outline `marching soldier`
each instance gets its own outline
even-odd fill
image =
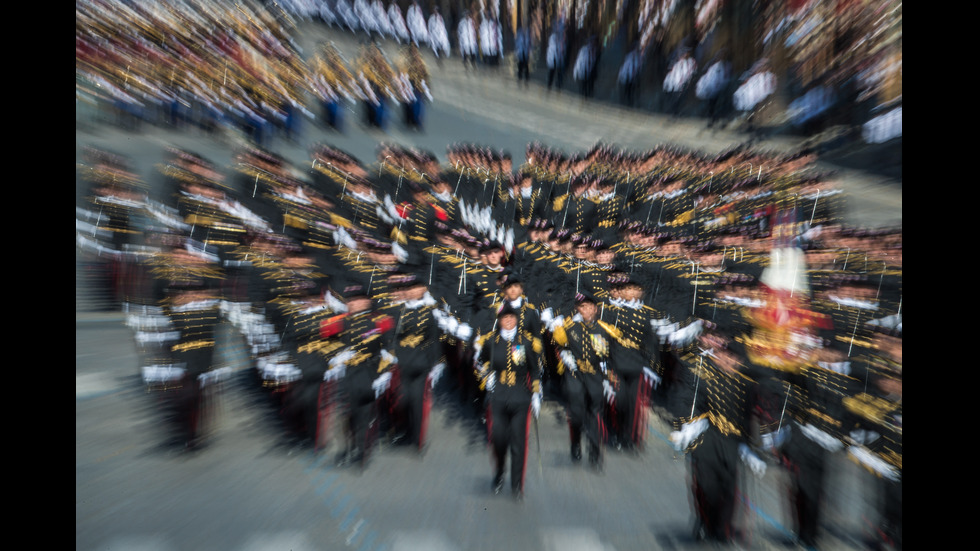
[[[189,449],[197,446],[204,435],[209,414],[207,395],[217,374],[212,372],[215,346],[215,330],[220,318],[220,288],[222,273],[215,257],[201,251],[193,252],[182,249],[174,249],[159,256],[154,263],[151,273],[164,290],[165,297],[163,310],[177,334],[176,342],[170,345],[170,356],[177,376],[170,403],[179,442]]]
[[[661,380],[659,356],[661,351],[659,338],[654,325],[660,317],[655,310],[642,303],[643,285],[633,278],[619,284],[624,295],[623,300],[618,306],[611,306],[604,317],[620,332],[613,349],[611,366],[618,382],[614,411],[615,435],[620,444],[633,451],[640,451],[645,433],[644,416],[649,387],[657,387]]]
[[[881,543],[902,549],[902,348],[900,324],[897,328],[877,327],[873,333],[871,347],[873,351],[867,359],[868,369],[865,376],[870,384],[867,390],[845,399],[844,405],[854,421],[854,429],[849,436],[849,457],[862,465],[875,476],[878,513],[877,526],[883,537]]]
[[[621,332],[610,324],[599,320],[598,302],[592,295],[580,293],[575,298],[576,316],[569,318],[559,317],[551,322],[554,341],[561,348],[559,373],[563,374],[564,392],[567,403],[570,428],[571,456],[574,462],[580,461],[582,456],[581,442],[583,433],[587,441],[590,466],[601,473],[603,465],[602,449],[606,438],[606,429],[603,417],[605,400],[615,398],[611,379],[612,373],[608,365],[611,358],[612,343]]]
[[[670,437],[677,451],[688,451],[696,518],[695,539],[729,543],[735,536],[734,517],[740,470],[738,462],[741,457],[757,475],[765,472],[765,463],[749,449],[748,413],[749,393],[755,383],[749,376],[739,354],[731,350],[732,344],[721,341],[716,345],[706,345],[701,353],[692,352],[683,357],[683,383],[675,386],[675,412],[680,429],[671,433]]]
[[[340,287],[348,311],[324,321],[320,327],[320,337],[331,341],[328,346],[335,351],[328,361],[328,367],[323,380],[330,382],[338,381],[345,400],[346,418],[344,425],[344,447],[337,460],[339,466],[355,465],[361,468],[366,467],[371,441],[371,429],[377,418],[376,400],[387,388],[392,376],[384,371],[391,360],[390,355],[382,356],[382,351],[389,351],[394,321],[390,316],[377,310],[365,286],[356,282]]]
[[[436,301],[429,292],[426,282],[415,273],[400,273],[389,277],[389,286],[396,297],[391,306],[384,310],[395,320],[391,351],[395,364],[389,367],[389,371],[396,373],[392,386],[395,393],[393,419],[395,426],[394,442],[410,445],[422,454],[426,446],[426,430],[432,397],[431,392],[439,380],[446,366],[440,339],[441,334]]]
[[[541,392],[538,356],[541,352],[540,343],[521,333],[518,327],[518,313],[506,304],[497,314],[497,328],[479,339],[478,346],[479,350],[476,361],[477,376],[487,393],[488,408],[487,419],[494,464],[493,492],[498,494],[503,490],[506,460],[510,456],[510,478],[512,493],[518,500],[523,499],[525,480],[528,440],[531,416],[538,417],[541,403]]]

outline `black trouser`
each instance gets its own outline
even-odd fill
[[[511,461],[511,489],[516,492],[522,491],[524,487],[529,429],[532,414],[530,406],[531,400],[530,392],[522,396],[516,396],[508,391],[507,395],[499,394],[491,394],[489,402],[489,416],[490,440],[495,467],[495,481],[503,479],[506,457],[509,450]]]
[[[369,430],[375,417],[375,396],[372,386],[378,365],[369,363],[352,368],[348,367],[343,382],[343,386],[346,397],[347,415],[347,422],[346,431],[348,452],[355,452],[355,460],[357,454],[366,454],[369,446]]]
[[[603,403],[603,389],[600,376],[596,375],[579,373],[566,373],[564,377],[564,387],[569,419],[571,444],[574,448],[580,444],[583,431],[590,447],[590,454],[596,457],[600,454],[602,445],[605,438],[605,429],[602,421]]]
[[[295,356],[297,366],[302,372],[301,379],[290,384],[285,396],[282,411],[282,415],[288,430],[299,436],[311,439],[314,443],[317,436],[318,424],[320,388],[326,368],[326,364],[320,355],[313,353],[296,351]]]
[[[399,382],[398,395],[394,416],[397,430],[404,433],[409,442],[421,449],[424,443],[429,407],[431,396],[428,385],[428,369],[424,367],[410,367],[406,370],[399,366]]]
[[[821,510],[827,453],[825,449],[797,431],[787,443],[784,452],[785,464],[789,472],[790,485],[789,494],[791,505],[793,509],[796,532],[801,542],[810,546],[815,545]]]
[[[640,445],[645,430],[644,419],[641,413],[645,404],[645,389],[642,372],[638,373],[618,373],[620,383],[616,393],[614,409],[616,425],[616,433],[621,443]]]
[[[561,89],[563,81],[563,68],[556,67],[549,69],[548,78],[548,88],[551,89],[553,82],[559,90]]]
[[[724,436],[713,427],[709,427],[704,433],[702,442],[690,452],[692,476],[692,488],[697,518],[705,533],[706,538],[715,541],[729,541],[734,535],[733,526],[738,476],[738,460],[737,443],[734,438]]]
[[[623,103],[628,106],[632,107],[635,102],[635,95],[636,85],[635,80],[629,80],[623,83],[622,86]]]
[[[518,80],[524,79],[525,81],[529,80],[529,58],[526,56],[520,56],[518,59]]]
[[[176,390],[172,401],[176,432],[178,438],[187,443],[192,442],[202,435],[206,412],[206,407],[205,397],[200,384],[199,376],[210,369],[213,357],[214,347],[203,347],[189,350],[181,351],[174,354],[175,361],[184,364],[185,374],[180,388]]]

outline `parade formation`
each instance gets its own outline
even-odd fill
[[[342,102],[361,102],[366,124],[384,128],[391,105],[402,105],[406,125],[422,126],[423,103],[432,99],[420,46],[444,56],[442,17],[420,22],[414,2],[402,22],[400,10],[363,2],[337,6],[336,22],[359,15],[362,28],[406,43],[402,62],[393,65],[373,43],[350,65],[332,45],[323,45],[309,65],[297,58],[281,21],[244,7],[221,14],[205,10],[135,13],[128,21],[153,21],[140,34],[103,39],[119,13],[92,1],[80,14],[75,50],[85,79],[112,97],[121,123],[134,123],[154,108],[165,119],[236,125],[251,138],[224,167],[195,152],[173,148],[158,170],[166,189],[155,194],[123,155],[90,148],[78,170],[88,192],[76,210],[76,246],[87,262],[103,266],[112,306],[124,312],[140,352],[142,381],[168,404],[176,437],[191,449],[206,439],[215,387],[230,374],[215,361],[218,324],[230,323],[247,346],[253,378],[281,414],[282,430],[318,450],[333,448],[337,466],[365,470],[380,441],[426,453],[434,389],[451,391],[482,420],[494,471],[487,473],[487,491],[524,497],[529,438],[545,401],[560,405],[569,423],[568,455],[602,473],[609,448],[644,454],[647,414],[653,411],[671,425],[670,441],[689,461],[699,540],[732,541],[733,513],[741,476],[774,468],[790,472],[795,535],[804,546],[815,547],[828,454],[844,451],[881,481],[881,539],[901,548],[902,228],[873,230],[845,225],[842,214],[847,197],[817,165],[810,150],[786,155],[736,146],[716,155],[667,145],[642,152],[602,143],[575,153],[531,142],[516,167],[512,154],[477,143],[448,143],[441,162],[435,152],[381,142],[375,159],[361,160],[334,144],[313,143],[308,164],[296,167],[265,146],[272,131],[293,133],[311,94],[331,127],[343,126]],[[119,56],[147,61],[120,72]],[[227,16],[240,24],[234,33],[226,30]]]
[[[172,397],[176,428],[190,447],[207,435],[208,388],[228,375],[214,365],[215,325],[233,323],[249,346],[257,380],[281,409],[284,429],[323,449],[330,427],[340,427],[337,464],[366,468],[379,438],[404,443],[423,453],[433,388],[445,380],[484,420],[496,467],[491,489],[502,490],[509,455],[511,490],[521,498],[530,424],[546,399],[562,405],[568,414],[571,457],[601,471],[606,446],[643,453],[646,411],[651,407],[670,418],[674,446],[690,454],[702,537],[729,540],[739,460],[763,472],[767,465],[785,465],[795,473],[800,539],[813,539],[826,453],[844,449],[878,475],[892,494],[901,483],[901,232],[843,227],[839,216],[844,196],[816,172],[806,154],[779,156],[737,148],[712,157],[670,147],[635,153],[601,145],[572,155],[533,142],[515,171],[510,154],[474,144],[450,144],[442,165],[434,153],[385,143],[370,165],[333,146],[317,144],[306,173],[257,146],[244,149],[228,171],[191,152],[175,150],[159,169],[170,185],[170,199],[152,199],[121,157],[93,149],[81,170],[91,189],[89,209],[78,209],[76,240],[84,253],[111,263],[113,292],[142,350],[144,383]]]

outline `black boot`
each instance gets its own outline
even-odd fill
[[[602,463],[602,458],[600,450],[598,446],[594,444],[590,444],[589,449],[589,462],[591,467],[597,472],[602,472],[603,467]]]
[[[502,491],[504,487],[504,476],[502,472],[494,475],[493,486],[493,491],[495,495],[499,495]]]

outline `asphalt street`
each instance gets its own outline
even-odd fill
[[[610,449],[601,475],[569,460],[567,423],[556,402],[547,402],[530,440],[525,501],[491,494],[491,461],[480,420],[468,403],[460,403],[450,378],[442,381],[432,413],[430,445],[423,457],[383,445],[364,472],[333,466],[334,446],[319,453],[284,440],[267,395],[256,386],[242,337],[226,323],[219,331],[217,363],[234,371],[216,395],[210,433],[204,447],[189,453],[169,445],[159,393],[147,393],[140,379],[140,350],[119,312],[95,312],[82,265],[76,256],[76,548],[81,551],[149,551],[478,550],[695,550],[687,464],[667,443],[668,428],[653,411],[647,418],[647,448],[638,456]],[[424,132],[406,130],[395,120],[385,132],[363,128],[357,108],[349,113],[345,132],[335,132],[308,120],[297,143],[275,137],[271,147],[299,167],[308,164],[310,143],[332,143],[370,164],[380,141],[389,141],[429,149],[444,159],[447,144],[473,142],[511,151],[519,165],[527,142],[538,141],[575,152],[600,141],[638,149],[669,142],[716,152],[745,139],[733,131],[704,132],[702,120],[672,120],[585,101],[571,93],[548,93],[542,86],[518,87],[506,68],[494,74],[464,70],[456,58],[438,64],[430,57],[435,101],[429,105]],[[102,112],[76,112],[76,160],[86,146],[103,147],[127,156],[148,182],[155,183],[155,165],[163,161],[165,147],[172,144],[204,154],[219,166],[229,166],[240,138],[232,133],[217,140],[192,130],[175,130],[146,125],[137,133],[114,127]],[[823,539],[826,549],[861,549],[873,514],[869,475],[839,454],[832,458]],[[738,514],[742,548],[791,550],[789,513],[784,495],[785,473],[773,465],[761,479],[745,473]],[[850,219],[860,226],[901,225],[901,183],[863,172],[839,169],[841,185],[849,195]],[[322,40],[333,40],[352,53],[357,39],[307,24],[299,42],[308,53]],[[775,138],[760,147],[790,150],[800,144],[789,138]]]

